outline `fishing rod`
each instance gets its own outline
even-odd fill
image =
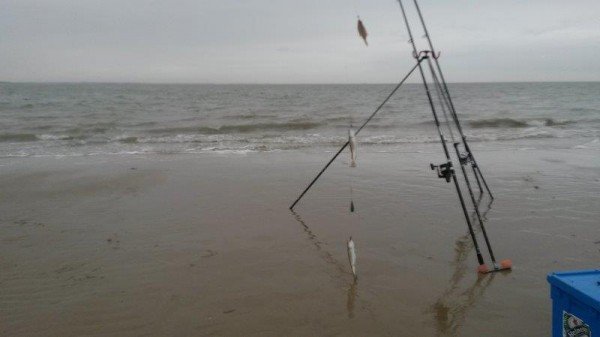
[[[417,67],[421,68],[420,65],[424,58],[422,57],[418,57],[417,62],[411,69],[384,100],[375,110],[363,123],[356,131],[355,134],[356,136],[371,120],[391,98],[401,86],[409,77],[416,69]],[[346,141],[343,145],[321,170],[291,205],[288,209],[293,210],[296,205],[314,184],[327,169],[331,164],[341,153],[349,144],[349,141]]]
[[[461,170],[463,174],[469,195],[481,229],[493,266],[494,270],[501,270],[495,258],[492,247],[483,222],[482,217],[479,211],[478,202],[475,198],[470,182],[469,178],[465,169],[463,159],[458,147],[460,143],[455,141],[452,129],[448,120],[444,103],[451,111],[451,107],[448,103],[448,100],[444,99],[443,94],[442,87],[439,81],[432,63],[431,58],[428,58],[427,60],[431,75],[440,103],[451,137],[456,153],[457,158],[459,158]]]
[[[439,98],[441,109],[444,115],[461,169],[473,206],[475,212],[493,265],[493,271],[497,271],[511,268],[512,263],[508,260],[503,260],[499,266],[496,261],[495,256],[480,213],[477,200],[475,198],[467,173],[464,166],[463,157],[457,147],[461,144],[455,140],[452,128],[449,122],[444,105],[446,105],[452,114],[452,109],[449,100],[445,99],[443,90],[432,63],[431,58],[437,59],[439,55],[431,51],[420,51],[432,56],[427,59],[434,87]],[[480,264],[479,271],[484,273],[489,271],[483,262],[473,230],[470,219],[466,211],[466,207],[459,187],[454,172],[451,172],[465,215],[467,222],[478,256],[478,260]],[[429,102],[436,121],[436,126],[441,138],[448,162],[447,164],[452,164],[441,130],[433,102],[422,67],[420,67],[423,81]],[[413,49],[413,55],[417,54],[417,49],[402,1],[398,0]],[[450,181],[448,174],[440,174],[441,164],[438,168],[438,176],[445,178],[449,183]],[[435,169],[435,167],[432,163],[430,168]]]
[[[417,0],[413,0],[423,29],[431,51],[434,56],[434,61],[438,71],[449,108],[454,121],[462,139],[463,145],[467,153],[459,157],[460,158],[461,165],[465,165],[470,162],[474,174],[481,194],[483,192],[481,184],[482,181],[488,193],[492,199],[494,198],[492,193],[470,148],[467,141],[467,138],[464,133],[461,125],[446,82],[439,62],[439,52],[437,56],[434,48],[419,5]]]
[[[483,271],[487,269],[477,241],[466,205],[454,170],[452,161],[445,138],[442,132],[436,110],[424,72],[420,63],[417,63],[419,68],[424,87],[436,126],[446,158],[446,162],[438,165],[430,164],[431,170],[437,170],[438,177],[445,179],[447,183],[453,181],[465,218],[470,235],[473,242],[479,264],[479,270]],[[409,40],[413,48],[413,57],[419,57],[422,55],[427,58],[436,56],[430,51],[425,50],[417,53],[417,48],[413,38],[412,32],[402,1],[398,0],[409,37]]]

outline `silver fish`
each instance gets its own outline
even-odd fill
[[[355,132],[352,128],[348,130],[349,138],[349,143],[351,156],[351,160],[350,167],[356,167],[357,144],[357,142]]]
[[[347,243],[348,252],[348,256],[353,275],[355,279],[357,279],[356,266],[356,258],[355,245],[352,239],[352,237],[350,237]]]

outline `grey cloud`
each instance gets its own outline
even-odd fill
[[[300,83],[395,82],[413,63],[396,0],[328,0],[282,1],[187,0],[171,1],[131,0],[127,1],[105,0],[65,1],[3,0],[0,4],[0,81],[116,81],[135,82]],[[580,62],[600,56],[600,0],[564,1],[478,1],[472,0],[446,1],[420,0],[437,48],[443,52],[443,62],[450,81],[525,81],[600,80],[600,66],[593,62],[583,66]],[[369,31],[370,46],[366,49],[356,34],[356,14],[361,16]],[[411,22],[421,37],[416,14],[411,11]],[[418,39],[419,45],[424,48],[424,40]]]

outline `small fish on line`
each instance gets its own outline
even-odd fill
[[[358,19],[358,25],[357,23],[358,32],[360,36],[364,41],[366,46],[368,46],[367,38],[368,34],[366,29],[359,17]]]
[[[353,240],[351,236],[347,243],[348,252],[348,256],[352,272],[353,275],[355,280],[357,279],[356,266],[356,258],[355,245]]]
[[[350,167],[356,167],[357,142],[355,132],[351,127],[348,132],[349,136],[349,145],[350,149],[351,159]]]
[[[353,213],[355,212],[355,206],[353,200],[353,189],[351,185],[350,188],[350,200],[351,198],[350,207],[350,212]]]

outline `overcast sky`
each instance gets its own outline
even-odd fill
[[[412,66],[411,49],[396,0],[36,0],[0,0],[0,81],[184,82],[189,83],[377,83],[397,81]],[[436,49],[443,51],[441,60],[447,79],[451,82],[511,81],[600,81],[600,0],[420,0]],[[411,0],[404,0],[418,43],[425,49],[425,41]],[[369,47],[365,47],[356,32],[356,14],[361,16],[369,34]]]

